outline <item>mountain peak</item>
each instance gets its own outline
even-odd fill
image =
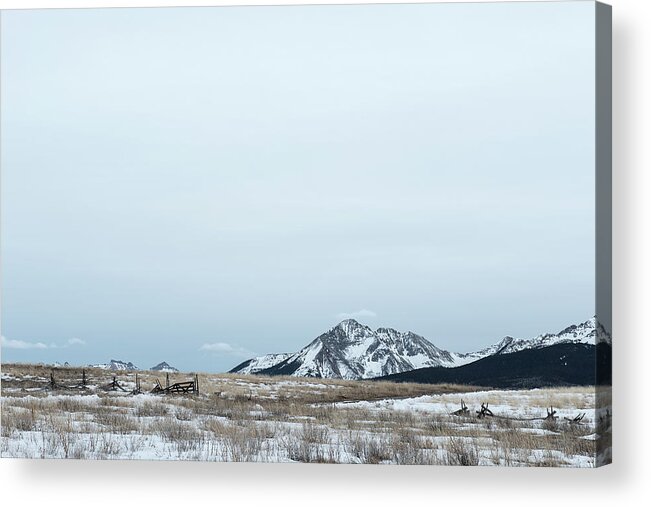
[[[153,371],[170,372],[177,372],[180,371],[176,368],[168,364],[168,363],[164,361],[149,369]]]
[[[354,379],[370,378],[430,366],[452,365],[454,360],[449,353],[439,349],[422,337],[411,332],[404,333],[391,328],[380,328],[375,331],[353,319],[346,319],[319,336],[298,352],[284,356],[266,368],[258,369],[257,363],[268,363],[268,357],[254,358],[239,365],[231,372],[254,371],[261,374]]]
[[[133,363],[129,361],[129,362],[124,361],[120,360],[111,359],[110,362],[110,364],[120,365],[124,365],[132,369],[137,369]]]
[[[360,323],[356,320],[351,318],[352,319],[345,319],[335,326],[332,330],[340,330],[345,334],[349,336],[357,334],[361,331],[366,331],[371,332],[371,329],[367,326]]]
[[[124,370],[131,371],[140,369],[131,362],[127,362],[120,360],[110,359],[109,363],[97,364],[93,364],[88,366],[115,371],[120,370]]]
[[[352,318],[348,318],[350,319],[345,319],[340,322],[334,327],[367,327]]]
[[[353,379],[367,379],[427,367],[454,367],[466,364],[488,356],[507,354],[527,349],[537,349],[560,343],[594,344],[596,335],[594,319],[566,328],[558,334],[545,334],[529,339],[524,339],[505,336],[497,343],[479,351],[466,353],[455,353],[440,349],[421,336],[411,331],[403,332],[382,326],[375,331],[351,318],[342,321],[328,331],[320,335],[298,352],[286,354],[272,354],[248,360],[232,369],[233,373],[256,373],[268,375],[283,375]]]

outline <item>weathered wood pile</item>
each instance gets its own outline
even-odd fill
[[[78,383],[71,385],[67,385],[60,382],[55,378],[53,370],[50,375],[50,379],[46,389],[53,390],[66,390],[83,389],[87,389],[87,381],[86,374],[85,370],[82,370],[82,379]]]
[[[199,394],[199,386],[198,375],[194,374],[194,379],[190,381],[180,382],[169,385],[169,373],[166,376],[166,387],[162,387],[160,381],[156,378],[156,384],[150,393],[159,394]]]
[[[484,403],[481,404],[481,409],[478,411],[476,411],[478,419],[486,418],[484,417],[489,416],[493,417],[494,415],[492,411],[488,408],[488,403],[484,404]]]
[[[580,413],[582,414],[579,414],[573,418],[571,418],[565,417],[564,419],[568,421],[572,424],[576,424],[581,423],[586,414],[584,413]]]
[[[131,393],[133,395],[141,394],[142,393],[140,379],[137,373],[136,372],[135,381],[135,386]]]
[[[524,418],[511,416],[497,415],[490,410],[487,403],[482,403],[480,409],[475,411],[477,418],[482,419],[486,417],[494,417],[500,419],[519,421],[534,421],[538,420],[543,421],[552,421],[558,419],[557,412],[552,406],[545,410],[547,413],[545,417],[540,417]],[[470,412],[467,406],[463,400],[461,400],[461,408],[451,413],[451,415],[458,416],[469,416]],[[586,414],[584,413],[580,413],[573,418],[564,417],[565,420],[572,424],[580,424],[583,420]]]
[[[113,376],[112,380],[113,381],[108,384],[101,387],[103,390],[108,391],[115,391],[119,390],[124,392],[128,392],[129,391],[122,386],[120,384],[117,380],[115,376]]]
[[[463,415],[468,415],[469,411],[462,398],[461,403],[461,408],[453,412],[452,415],[460,416]]]

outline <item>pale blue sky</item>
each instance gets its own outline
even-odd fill
[[[359,314],[362,323],[415,331],[443,348],[464,352],[491,344],[506,334],[527,337],[590,318],[594,311],[594,6],[593,2],[79,10],[2,12],[2,361],[101,362],[120,357],[145,368],[163,360],[186,370],[226,371],[252,353],[295,351],[348,314]]]

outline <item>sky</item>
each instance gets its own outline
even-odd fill
[[[346,317],[369,325],[415,331],[443,349],[464,352],[488,346],[506,335],[528,338],[586,320],[594,315],[594,102],[594,6],[593,2],[6,11],[1,14],[1,173],[2,361],[96,363],[121,358],[145,369],[163,360],[185,371],[225,371],[253,355],[297,350]]]

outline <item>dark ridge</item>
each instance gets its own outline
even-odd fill
[[[529,349],[508,354],[492,355],[469,364],[454,368],[444,368],[440,367],[424,368],[372,379],[397,382],[438,383],[452,383],[494,387],[499,388],[530,388],[581,385],[610,384],[612,379],[611,366],[612,348],[607,344],[592,345],[586,344],[565,343],[537,349]]]
[[[301,365],[300,361],[290,361],[291,357],[275,365],[257,372],[255,374],[272,376],[281,375],[292,375]]]
[[[248,359],[239,364],[230,370],[229,371],[228,373],[236,373],[243,368],[244,368],[250,365],[253,360],[254,359]]]

